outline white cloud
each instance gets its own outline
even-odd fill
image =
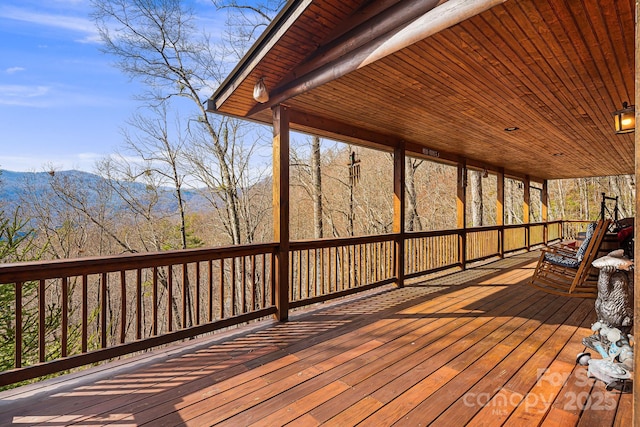
[[[8,74],[13,74],[21,71],[25,71],[25,68],[21,67],[11,67],[7,69],[4,71]]]
[[[16,7],[5,6],[0,8],[0,18],[24,22],[32,24],[62,29],[83,33],[87,35],[82,39],[86,42],[96,40],[98,35],[97,30],[93,22],[87,18],[48,13],[41,13]]]
[[[77,87],[57,87],[41,85],[0,85],[0,106],[14,106],[38,108],[67,108],[80,106],[83,107],[98,107],[106,105],[114,105],[125,104],[130,101],[116,96],[107,96],[88,93],[84,89]]]
[[[46,86],[34,86],[12,85],[0,85],[0,105],[29,106],[37,106],[39,102],[38,100],[45,96],[50,92],[50,88]]]

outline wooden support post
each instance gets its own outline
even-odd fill
[[[633,336],[637,339],[640,335],[640,294],[640,268],[634,268],[634,302],[634,325]],[[637,65],[640,64],[640,26],[636,23],[635,30],[635,99],[640,101],[640,67]],[[637,123],[640,117],[640,109],[636,108],[635,117],[635,182],[638,183],[640,178],[640,128]],[[636,386],[633,389],[633,426],[640,426],[640,387]],[[634,239],[640,241],[640,239],[635,239],[635,237],[640,237],[640,197],[636,197],[635,202]],[[636,368],[633,374],[633,384],[640,384],[640,351],[635,350],[634,353],[634,365]],[[636,0],[635,9],[635,23],[640,22],[640,0]],[[634,246],[634,259],[640,259],[640,243]]]
[[[394,200],[393,233],[396,233],[394,254],[395,260],[395,267],[396,283],[398,287],[404,287],[405,265],[404,253],[405,251],[405,234],[404,230],[405,216],[405,197],[404,195],[406,171],[405,166],[405,160],[406,154],[404,144],[402,143],[394,149]]]
[[[544,224],[543,235],[543,241],[545,245],[548,243],[548,205],[549,201],[548,192],[548,182],[545,178],[542,183],[541,200],[541,214],[542,218],[541,219]]]
[[[498,253],[500,258],[504,258],[504,213],[505,215],[504,206],[504,169],[500,168],[497,172],[497,181],[496,204],[496,225],[500,227],[498,230]]]
[[[530,250],[530,206],[531,202],[530,189],[530,180],[529,176],[525,176],[524,182],[523,213],[523,222],[525,225],[525,245],[527,250]]]
[[[467,242],[466,227],[466,198],[467,176],[466,160],[461,163],[458,163],[457,176],[457,228],[459,229],[458,240],[459,240],[458,247],[459,253],[458,257],[460,265],[463,270],[466,269],[466,246]]]
[[[276,316],[279,321],[288,321],[289,291],[289,206],[289,124],[287,107],[278,105],[272,108],[273,116],[273,210],[274,239],[278,244],[278,249],[275,255],[275,262],[272,267],[275,281],[275,294]]]

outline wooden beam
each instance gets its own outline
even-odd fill
[[[372,131],[335,120],[300,112],[291,108],[289,111],[289,118],[291,126],[296,130],[337,140],[379,149],[386,151],[390,151],[402,141],[396,137]]]
[[[406,152],[402,143],[394,151],[394,202],[393,231],[396,235],[395,244],[395,263],[396,283],[398,287],[404,287],[405,263],[404,257],[405,237],[404,227],[405,219],[405,197],[404,192],[405,186],[406,170],[405,166]]]
[[[430,10],[417,18],[409,24],[395,29],[355,49],[348,55],[344,55],[288,83],[273,89],[270,94],[270,100],[266,103],[257,105],[247,114],[250,116],[262,110],[344,76],[349,73],[364,67],[430,36],[505,2],[506,0],[451,0]]]
[[[466,268],[466,207],[467,168],[466,167],[466,162],[464,159],[457,167],[457,197],[456,201],[457,211],[457,216],[456,227],[461,231],[458,238],[459,242],[458,243],[459,254],[458,258],[462,269]]]
[[[350,56],[354,50],[400,27],[437,6],[442,1],[434,0],[406,0],[394,4],[371,17],[332,41],[316,50],[312,56],[293,70],[289,76],[282,81],[286,83],[318,69],[323,66],[344,56]],[[376,10],[382,7],[375,4],[380,2],[373,2],[373,6]]]
[[[275,280],[275,290],[276,316],[279,321],[288,321],[289,287],[289,244],[290,240],[289,225],[289,123],[287,107],[280,105],[273,107],[273,216],[274,240],[279,244],[275,256],[275,263],[272,267]]]
[[[303,112],[289,107],[288,109],[290,128],[300,132],[306,133],[357,145],[384,151],[391,151],[399,144],[404,143],[406,155],[454,166],[458,164],[462,158],[458,155],[448,152],[435,150],[423,144],[412,141],[405,141],[395,136],[359,127],[343,122]],[[475,167],[497,173],[502,170],[502,175],[524,180],[526,175],[510,171],[501,166],[491,164],[466,157],[467,166]],[[542,178],[531,176],[532,180],[543,182]],[[259,123],[264,123],[263,121],[255,120]]]

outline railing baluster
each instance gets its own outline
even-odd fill
[[[270,272],[271,302],[271,306],[275,306],[276,295],[275,294],[275,275],[274,273],[276,254],[275,250],[271,252],[270,263]]]
[[[15,283],[15,293],[14,297],[15,299],[15,352],[14,356],[15,358],[14,367],[18,368],[22,367],[22,327],[23,329],[22,320],[22,291],[23,283],[19,281]]]
[[[310,250],[308,249],[305,251],[306,255],[306,281],[307,297],[312,297],[311,293],[310,274]]]
[[[324,262],[325,258],[325,256],[324,256],[326,248],[321,248],[320,251],[320,287],[323,294],[326,292],[325,281],[325,273],[326,271]]]
[[[247,308],[246,286],[246,257],[242,256],[241,270],[242,274],[242,279],[241,281],[242,285],[242,289],[241,293],[242,297],[242,308],[241,313],[242,313],[246,312]]]
[[[153,268],[152,289],[152,317],[153,315],[152,326],[153,330],[152,335],[155,336],[158,334],[158,267],[154,266]]]
[[[314,277],[313,283],[314,295],[317,295],[316,296],[322,292],[319,288],[319,250],[317,247],[314,251],[313,274],[313,279]]]
[[[200,262],[196,262],[195,265],[195,292],[194,290],[195,296],[195,325],[200,325],[200,308],[201,310],[200,303]]]
[[[45,298],[45,280],[40,280],[38,285],[39,325],[39,332],[38,336],[39,340],[39,361],[44,363],[45,359]]]
[[[122,270],[120,273],[121,297],[121,308],[120,331],[120,342],[121,344],[125,342],[126,334],[126,326],[127,312],[126,305],[127,307],[126,288],[126,271]]]
[[[140,267],[136,271],[136,339],[139,340],[142,338],[142,312],[143,308],[142,301],[143,296],[142,293],[142,273]]]
[[[68,311],[69,303],[68,280],[67,277],[62,277],[62,292],[61,299],[62,297],[61,306],[62,315],[61,334],[61,357],[67,357],[68,341],[68,336],[69,318],[68,320],[69,310]]]
[[[219,286],[220,304],[220,317],[222,320],[225,316],[224,317],[225,312],[224,308],[225,308],[224,300],[225,296],[224,289],[224,278],[225,274],[224,269],[225,259],[221,257],[220,262],[220,268],[219,266],[220,272]]]
[[[298,291],[297,299],[301,299],[303,298],[302,287],[302,267],[303,251],[298,251],[297,275],[298,281],[297,291]]]
[[[237,314],[236,309],[236,276],[235,272],[236,268],[236,258],[232,256],[231,261],[231,304],[232,308],[231,312],[232,316]]]
[[[214,314],[213,305],[213,260],[209,260],[208,263],[208,304],[209,308],[208,313],[208,321],[212,323]]]
[[[187,317],[187,304],[190,303],[189,299],[188,277],[187,264],[182,262],[182,291],[181,289],[182,297],[182,321],[181,328],[184,329],[188,326]]]
[[[261,307],[264,308],[266,307],[267,282],[266,267],[267,260],[267,256],[266,254],[262,254],[262,281],[261,285],[262,293],[262,302]]]
[[[126,339],[127,331],[127,273],[125,270],[121,270],[120,273],[120,336],[120,344],[124,344]]]
[[[257,288],[256,283],[256,258],[255,254],[251,256],[251,278],[249,282],[251,287],[250,292],[251,297],[250,302],[250,307],[251,307],[250,311],[256,310],[256,292]]]
[[[100,288],[101,295],[100,299],[101,307],[101,318],[100,316],[101,324],[100,326],[101,330],[101,348],[106,348],[107,344],[107,274],[105,271],[101,276],[101,290]]]
[[[169,265],[167,268],[167,287],[168,285],[167,294],[167,323],[168,321],[167,327],[169,332],[173,331],[173,271],[173,265]]]
[[[335,248],[335,257],[334,261],[335,267],[335,287],[334,291],[338,291],[340,290],[342,285],[341,280],[342,273],[341,264],[342,260],[343,262],[341,255],[341,247],[339,246]]]
[[[365,262],[366,262],[363,258],[363,251],[366,245],[360,244],[358,246],[357,244],[358,254],[358,266],[357,270],[358,274],[357,277],[357,281],[356,283],[358,287],[367,283],[364,281],[363,270],[365,267]]]
[[[88,348],[88,277],[85,273],[82,277],[82,289],[81,296],[82,294],[81,311],[82,322],[81,329],[81,349],[82,353],[86,353]]]

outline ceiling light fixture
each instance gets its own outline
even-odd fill
[[[258,102],[263,104],[269,101],[269,94],[266,86],[264,82],[264,78],[260,78],[256,83],[254,87],[253,94],[253,98]]]
[[[612,113],[614,116],[615,134],[623,134],[633,132],[635,131],[635,106],[633,105],[629,106],[627,102],[623,102],[623,108]]]
[[[512,132],[520,129],[517,127],[506,127],[504,130],[507,132]]]

